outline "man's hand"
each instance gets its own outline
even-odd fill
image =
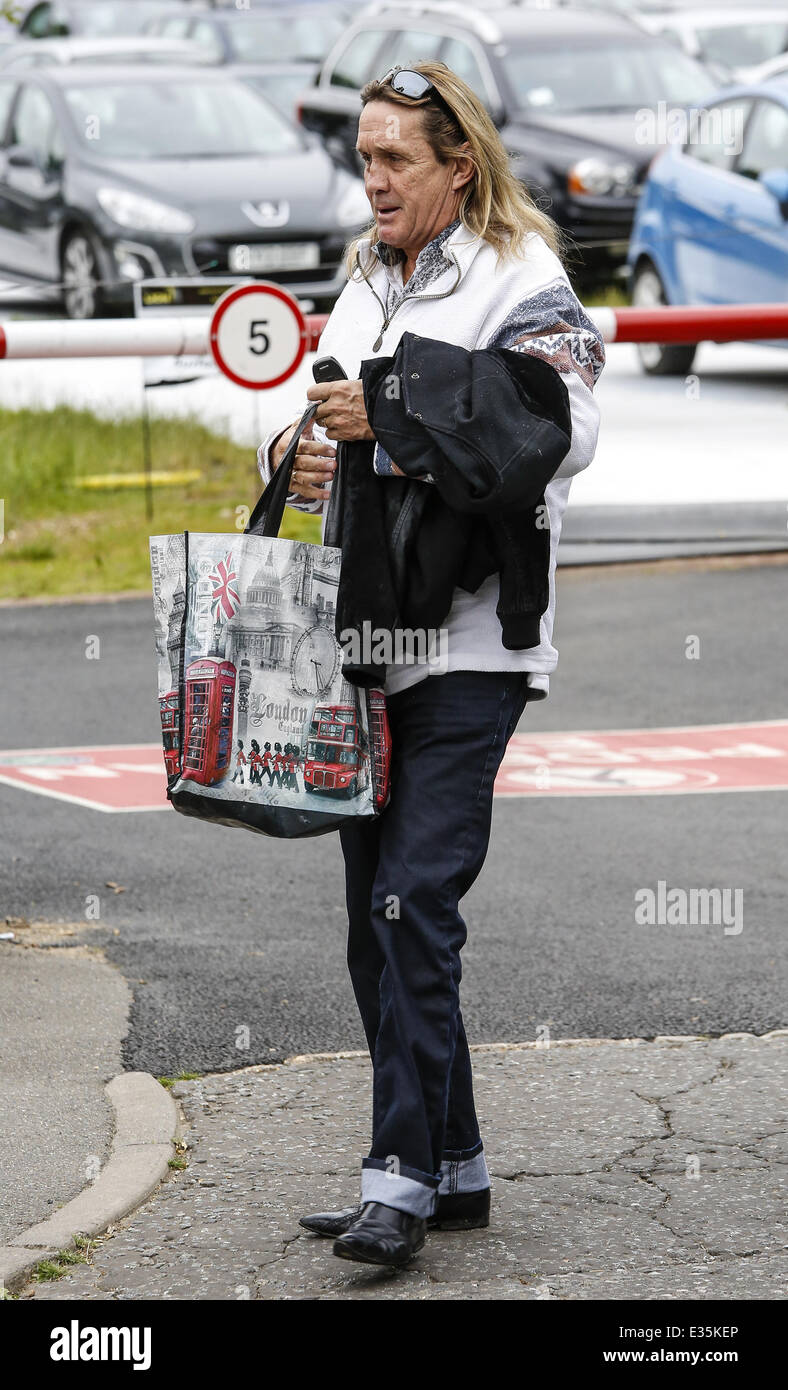
[[[341,380],[311,386],[306,392],[308,400],[321,402],[316,415],[316,422],[324,427],[330,437],[337,440],[371,440],[375,438],[368,421],[365,409],[362,383],[358,381]]]
[[[336,450],[328,444],[315,441],[312,436],[312,421],[301,434],[291,476],[290,488],[292,492],[310,500],[326,500],[329,495],[329,486],[336,468]],[[291,441],[298,421],[282,433],[270,449],[269,453],[272,469],[277,469]]]

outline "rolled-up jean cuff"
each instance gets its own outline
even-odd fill
[[[454,1149],[446,1147],[443,1149],[442,1160],[451,1162],[464,1161],[475,1157],[483,1151],[483,1143],[480,1138],[475,1144],[470,1147],[462,1149]]]
[[[490,1180],[484,1154],[481,1150],[472,1158],[457,1160],[443,1158],[441,1165],[441,1172],[439,1190],[439,1195],[476,1192],[490,1187]]]
[[[394,1173],[381,1160],[363,1160],[362,1166],[361,1203],[374,1202],[400,1210],[425,1219],[434,1212],[440,1178],[423,1175],[417,1179],[402,1172]]]

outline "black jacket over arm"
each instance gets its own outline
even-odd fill
[[[335,629],[341,642],[353,631],[401,628],[438,629],[449,611],[455,586],[474,592],[491,573],[500,573],[498,611],[504,648],[519,650],[538,645],[540,617],[548,605],[550,534],[543,491],[571,447],[571,418],[567,388],[554,368],[535,356],[506,349],[469,350],[406,332],[393,356],[362,362],[361,373],[367,416],[374,435],[406,476],[382,477],[372,469],[373,444],[363,441],[340,445],[336,523],[327,544],[341,544],[343,553]],[[348,679],[364,686],[383,683],[386,667],[376,663],[355,665],[346,660],[342,670]],[[434,484],[415,480],[424,473],[432,474]]]

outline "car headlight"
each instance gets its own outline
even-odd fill
[[[119,225],[141,231],[152,231],[166,233],[189,233],[195,228],[195,219],[187,213],[140,194],[118,188],[104,187],[97,190],[96,197],[101,208]]]
[[[368,223],[372,220],[372,213],[370,204],[364,189],[363,181],[352,179],[341,195],[337,205],[336,212],[337,220],[342,227],[361,227]]]
[[[635,180],[636,170],[634,165],[625,161],[611,163],[598,157],[589,157],[581,160],[570,168],[567,178],[568,189],[570,193],[589,195],[633,196],[635,189]]]

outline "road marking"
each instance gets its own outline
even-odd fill
[[[749,791],[788,790],[788,720],[717,725],[513,735],[495,782],[495,795],[502,797],[551,796],[632,796]],[[169,810],[162,750],[158,744],[61,748],[0,751],[0,783],[107,813]]]
[[[110,813],[167,810],[170,804],[166,798],[166,778],[161,746],[155,744],[0,751],[0,783],[20,788],[94,810]]]
[[[511,739],[494,787],[497,796],[538,796],[665,795],[733,791],[788,790],[788,721],[645,729],[564,732],[539,735],[516,734]]]

